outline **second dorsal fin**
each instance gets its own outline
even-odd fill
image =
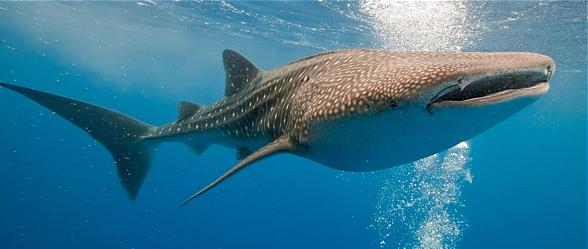
[[[225,49],[223,52],[223,60],[226,77],[226,81],[225,96],[230,96],[238,92],[243,89],[249,85],[260,75],[261,71],[247,59],[243,56],[233,50]]]
[[[201,107],[200,105],[193,103],[184,101],[180,101],[177,106],[178,114],[178,120],[182,120],[186,118],[191,116],[198,111]]]

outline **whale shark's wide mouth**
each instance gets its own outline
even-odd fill
[[[462,89],[458,85],[454,85],[442,91],[436,96],[431,101],[427,106],[427,109],[434,107],[457,107],[478,106],[498,103],[526,96],[539,96],[547,92],[549,88],[548,79],[550,75],[537,72],[515,72],[517,73],[502,74],[481,78],[472,82]]]

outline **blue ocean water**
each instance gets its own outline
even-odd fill
[[[120,185],[109,153],[83,131],[28,99],[0,88],[0,248],[586,248],[587,77],[586,2],[390,2],[380,1],[344,2],[0,2],[0,81],[27,86],[105,106],[153,124],[162,124],[176,119],[176,103],[182,99],[208,105],[224,95],[224,76],[221,53],[226,47],[241,52],[261,68],[270,69],[302,57],[326,50],[363,47],[398,50],[465,51],[532,51],[552,56],[558,68],[547,95],[516,115],[471,140],[444,152],[405,166],[369,173],[340,172],[299,157],[280,155],[253,165],[184,208],[176,206],[189,194],[211,181],[237,162],[233,151],[216,145],[198,157],[181,144],[162,144],[136,202],[130,201]]]

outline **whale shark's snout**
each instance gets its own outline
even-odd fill
[[[530,53],[519,53],[517,63],[510,63],[507,61],[495,67],[489,67],[484,70],[479,70],[459,76],[452,85],[450,84],[437,93],[429,102],[426,107],[427,111],[432,114],[435,108],[455,108],[474,107],[501,103],[521,98],[537,98],[546,93],[549,89],[549,81],[552,77],[555,71],[556,66],[554,62],[550,57],[538,54]]]

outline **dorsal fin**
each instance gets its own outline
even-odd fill
[[[184,101],[180,101],[177,106],[178,112],[178,120],[182,120],[186,118],[191,116],[198,111],[201,107],[200,105],[193,103]]]
[[[243,56],[233,50],[225,49],[223,52],[223,60],[226,77],[226,81],[225,96],[229,96],[234,94],[247,87],[260,75],[261,71],[247,59]]]

